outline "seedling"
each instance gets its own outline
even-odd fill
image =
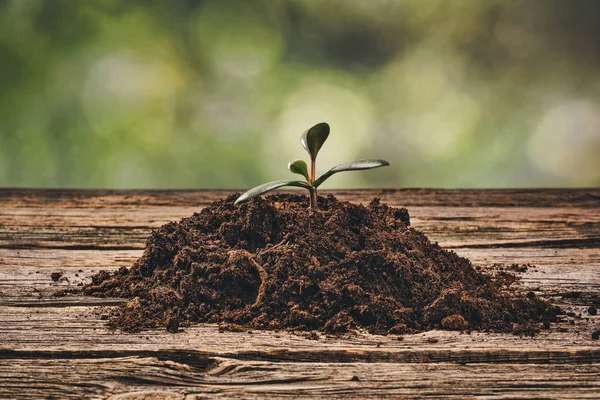
[[[334,167],[316,179],[316,162],[317,154],[328,137],[330,132],[330,128],[328,124],[324,122],[315,125],[303,133],[301,137],[301,144],[308,153],[310,157],[310,174],[306,162],[302,160],[294,160],[288,164],[288,169],[293,173],[302,175],[306,181],[288,180],[274,181],[260,185],[242,194],[235,202],[236,205],[249,199],[266,193],[282,187],[300,187],[308,190],[310,194],[310,208],[314,209],[318,209],[317,198],[317,188],[326,180],[333,175],[339,172],[371,169],[390,165],[387,161],[375,159],[359,160],[353,162],[341,164]]]

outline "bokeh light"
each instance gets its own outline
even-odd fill
[[[292,0],[287,2],[224,0],[118,1],[0,0],[0,186],[37,187],[141,188],[245,188],[270,180],[292,178],[285,165],[294,158],[308,158],[298,141],[302,132],[316,122],[329,121],[333,132],[319,156],[319,172],[339,163],[361,158],[385,158],[392,166],[370,173],[339,174],[326,187],[566,187],[600,185],[600,29],[600,1],[559,0],[546,3],[497,0],[482,1]]]

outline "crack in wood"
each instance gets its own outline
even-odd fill
[[[480,350],[467,350],[455,351],[441,350],[363,351],[327,350],[301,351],[251,351],[221,354],[186,350],[123,350],[37,351],[0,349],[0,359],[49,359],[53,360],[68,359],[94,359],[136,357],[153,357],[163,361],[167,360],[192,367],[198,371],[206,372],[220,365],[219,359],[228,360],[308,363],[409,363],[456,363],[462,365],[484,363],[511,364],[535,364],[551,362],[555,364],[600,364],[600,350],[552,351],[537,350],[533,351],[517,351],[506,349],[492,351]],[[225,372],[218,370],[213,374],[221,375],[231,371],[225,367]]]
[[[450,244],[444,245],[445,248],[454,249],[483,249],[506,248],[535,248],[539,247],[544,248],[600,248],[600,237],[592,237],[594,238],[570,239],[559,239],[543,240],[525,241],[519,242],[515,241],[511,242],[477,243],[471,243],[458,245],[454,244]]]
[[[171,361],[180,364],[186,365],[198,372],[205,372],[218,364],[213,355],[208,354],[196,351],[182,350],[107,350],[91,350],[71,351],[67,350],[49,351],[35,351],[4,349],[0,349],[0,360],[20,359],[43,360],[71,360],[94,359],[119,359],[127,357],[138,357],[142,358],[149,357],[156,358],[161,361]]]
[[[92,244],[60,244],[22,243],[0,243],[0,249],[23,250],[50,249],[73,250],[92,250],[103,251],[126,250],[142,250],[146,247],[143,245],[114,245]]]
[[[0,300],[0,307],[29,308],[55,308],[78,307],[89,307],[108,306],[106,307],[118,306],[126,302],[128,300],[113,298],[108,299],[97,298],[81,297],[76,299],[62,300],[38,300],[34,301],[10,300]]]

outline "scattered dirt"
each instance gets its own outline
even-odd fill
[[[162,327],[174,332],[193,323],[208,322],[246,329],[283,329],[334,332],[362,329],[379,334],[416,332],[433,328],[462,330],[505,331],[528,334],[556,319],[559,309],[532,294],[526,295],[515,290],[512,284],[517,278],[505,271],[496,276],[485,275],[475,269],[470,261],[429,241],[425,235],[411,227],[407,209],[389,207],[375,198],[367,207],[339,201],[332,196],[319,198],[319,211],[307,210],[307,197],[299,195],[277,194],[234,206],[235,195],[217,202],[188,218],[166,224],[149,237],[143,256],[129,269],[124,267],[113,273],[99,272],[84,289],[86,295],[129,298],[128,302],[112,314],[108,325],[128,331]]]
[[[52,281],[57,282],[58,282],[63,275],[63,273],[61,272],[53,272],[52,274],[51,272],[51,277]]]
[[[593,316],[597,315],[597,311],[598,312],[596,307],[594,306],[590,306],[587,310],[589,314]]]
[[[529,267],[531,267],[531,265],[525,265],[513,264],[509,266],[506,269],[511,271],[524,273],[528,271]]]

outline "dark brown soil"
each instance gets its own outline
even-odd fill
[[[278,194],[233,206],[236,196],[228,197],[179,222],[170,222],[152,233],[143,256],[129,269],[123,267],[115,273],[99,272],[83,292],[95,296],[129,298],[128,302],[111,315],[110,326],[128,331],[162,327],[174,332],[180,327],[199,322],[218,323],[250,329],[268,329],[319,330],[327,332],[345,332],[351,329],[365,329],[372,333],[407,333],[430,329],[513,331],[523,333],[556,319],[558,309],[531,293],[527,295],[506,289],[513,281],[505,271],[498,279],[479,273],[468,260],[429,241],[425,235],[411,227],[407,209],[389,207],[375,198],[367,207],[339,201],[332,196],[319,199],[319,211],[308,210],[306,196]]]
[[[62,278],[63,274],[62,272],[53,272],[52,274],[51,272],[51,277],[52,281],[57,282]]]

